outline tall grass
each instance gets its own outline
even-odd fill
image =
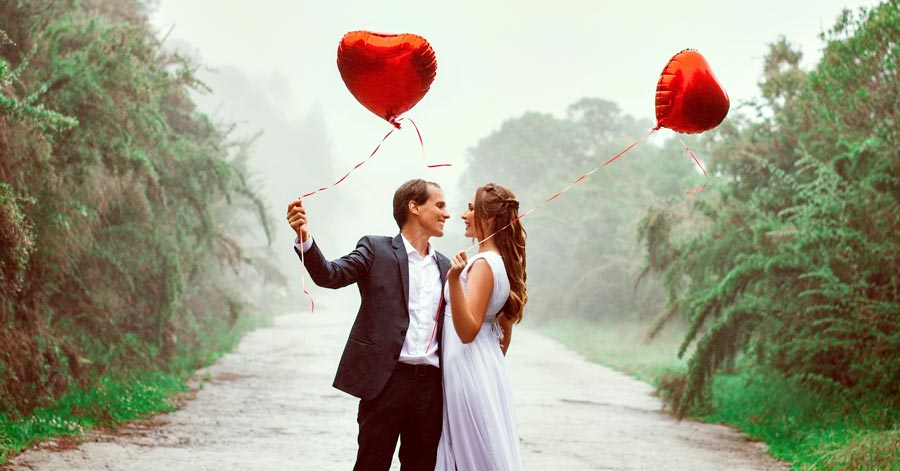
[[[148,372],[129,378],[104,377],[98,383],[99,387],[88,389],[73,386],[54,406],[36,409],[30,416],[16,419],[0,415],[0,464],[35,441],[59,436],[78,435],[96,426],[111,426],[159,412],[171,411],[173,406],[169,399],[175,393],[188,390],[183,376],[158,372]]]
[[[727,423],[735,426],[754,438],[762,440],[768,444],[773,455],[792,463],[797,470],[900,470],[900,411],[884,406],[874,399],[845,397],[839,394],[814,391],[795,381],[788,380],[774,373],[754,370],[746,370],[734,375],[718,374],[713,383],[713,412],[702,416],[705,421]]]
[[[568,318],[550,322],[539,327],[541,332],[572,348],[592,362],[603,364],[654,385],[663,374],[684,369],[687,360],[677,358],[677,352],[684,333],[684,328],[673,323],[665,327],[658,336],[651,340],[646,339],[646,324],[631,320],[604,321],[597,322],[575,318]]]

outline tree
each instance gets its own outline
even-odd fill
[[[89,386],[105,375],[124,375],[150,368],[174,368],[175,353],[202,361],[210,348],[203,332],[234,324],[238,298],[230,294],[226,266],[238,266],[248,261],[234,233],[237,221],[267,222],[254,191],[248,185],[240,151],[234,152],[223,131],[196,111],[188,90],[203,86],[194,77],[196,66],[180,56],[166,53],[153,35],[140,1],[29,2],[20,0],[0,3],[0,17],[5,31],[0,36],[0,242],[0,413],[26,413],[51,402],[74,384]]]
[[[669,312],[684,315],[692,322],[680,353],[696,342],[682,391],[675,391],[674,409],[682,416],[706,401],[711,376],[740,357],[750,365],[771,368],[815,388],[861,396],[872,394],[894,404],[900,396],[900,338],[900,238],[900,148],[897,141],[897,92],[900,85],[900,10],[896,1],[889,1],[867,11],[845,12],[827,34],[824,55],[815,69],[807,74],[799,68],[800,54],[783,39],[771,45],[761,86],[763,101],[752,106],[755,116],[734,119],[722,128],[713,151],[712,170],[727,182],[697,200],[692,208],[657,207],[648,212],[641,223],[641,236],[647,245],[647,267],[662,275],[670,289]],[[703,218],[704,224],[683,227],[684,217]]]

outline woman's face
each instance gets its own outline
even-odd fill
[[[474,211],[475,195],[473,194],[468,203],[467,209],[463,213],[461,217],[465,223],[465,236],[469,238],[477,238],[476,230],[475,225],[475,213]]]

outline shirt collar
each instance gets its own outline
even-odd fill
[[[401,232],[401,238],[403,242],[408,256],[414,254],[414,253],[418,255],[418,252]],[[429,241],[426,257],[422,259],[429,258],[434,258],[435,254],[432,246]]]

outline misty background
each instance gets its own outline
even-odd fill
[[[513,187],[526,211],[593,168],[654,126],[654,92],[661,69],[674,54],[688,47],[703,53],[731,100],[731,113],[738,113],[741,104],[757,98],[767,46],[783,35],[803,52],[805,65],[815,64],[823,46],[818,37],[844,8],[873,5],[870,1],[777,2],[653,1],[614,2],[519,2],[515,6],[471,1],[441,3],[361,2],[158,0],[150,20],[167,46],[191,57],[200,67],[198,76],[212,91],[193,98],[216,123],[233,123],[232,140],[254,139],[248,164],[255,175],[253,184],[267,202],[275,224],[273,254],[295,295],[300,285],[300,266],[290,246],[295,234],[283,220],[287,203],[301,194],[332,183],[368,156],[391,126],[361,106],[343,85],[335,63],[337,44],[346,32],[361,29],[387,33],[415,33],[427,38],[435,51],[439,70],[429,93],[405,116],[416,121],[424,139],[424,158],[414,129],[408,123],[387,140],[376,155],[341,184],[306,199],[312,233],[328,258],[349,252],[361,234],[396,234],[390,208],[394,188],[411,177],[432,180],[444,186],[452,218],[443,237],[432,242],[448,256],[471,245],[463,236],[459,217],[476,184],[493,181]],[[698,169],[676,145],[662,166],[643,161],[637,174],[636,160],[659,158],[652,149],[665,147],[675,134],[664,129],[623,158],[590,178],[593,188],[613,187],[615,182],[632,182],[603,194],[604,213],[617,207],[626,214],[614,220],[600,218],[584,183],[523,220],[529,236],[530,307],[546,305],[573,283],[590,283],[592,278],[567,279],[554,274],[566,269],[566,257],[585,257],[574,240],[588,237],[611,251],[604,263],[618,268],[604,276],[624,278],[614,291],[627,298],[643,256],[636,241],[634,225],[651,198],[678,197],[704,180],[684,178]],[[579,111],[569,108],[585,99],[599,99],[619,110],[607,109],[620,125],[614,139],[568,163],[523,174],[519,156],[533,147],[503,129],[504,123],[538,112],[535,131],[522,131],[542,144],[561,136],[556,124],[579,121]],[[683,184],[666,193],[640,196],[638,175],[672,170]],[[640,299],[621,308],[657,309],[663,298]],[[490,147],[491,139],[522,144]],[[426,163],[451,163],[452,167],[428,169]],[[474,155],[490,165],[469,167]],[[327,290],[313,288],[314,297]]]

